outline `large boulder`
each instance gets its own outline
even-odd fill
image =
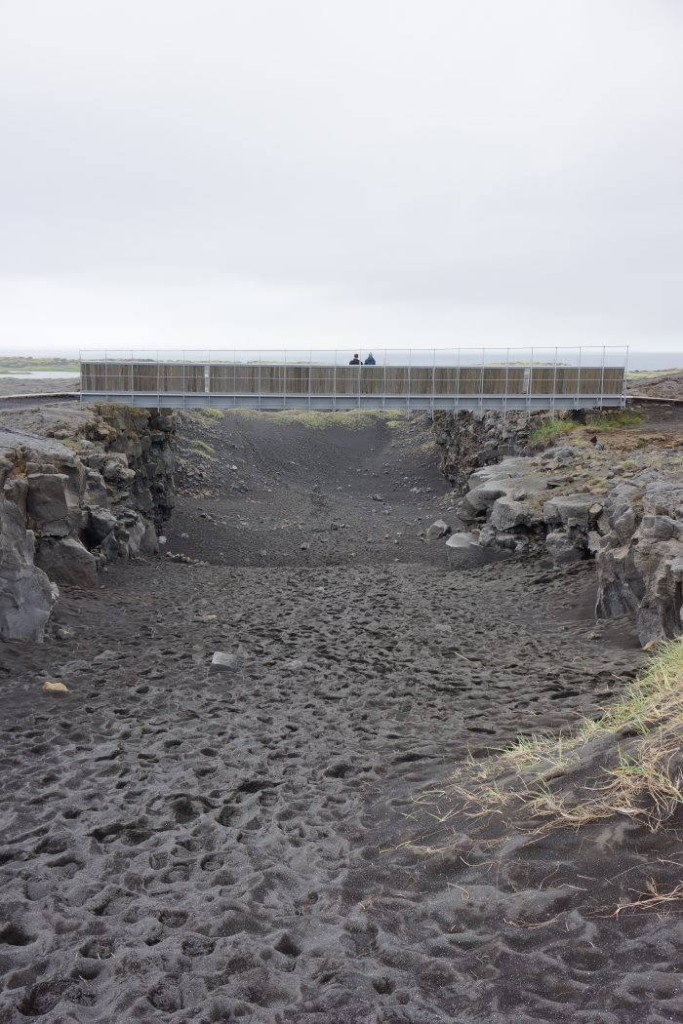
[[[26,500],[26,508],[31,526],[39,533],[52,536],[69,536],[80,513],[78,492],[74,492],[68,474],[53,472],[34,472],[27,475],[28,492]]]
[[[543,505],[543,515],[548,524],[555,525],[560,525],[566,528],[576,527],[587,530],[593,526],[603,511],[603,498],[585,494],[571,494],[557,496],[550,499]]]
[[[597,553],[598,581],[597,614],[603,616],[631,613],[635,619],[639,640],[643,645],[656,641],[675,638],[683,633],[683,484],[677,480],[656,480],[649,471],[633,478],[630,484],[620,484],[606,501],[606,514],[609,528],[602,540]]]
[[[114,514],[107,508],[96,507],[88,509],[87,514],[87,521],[85,531],[85,538],[88,545],[91,548],[99,546],[115,529],[117,525],[117,520]]]
[[[586,550],[575,544],[566,533],[558,531],[552,531],[546,535],[546,547],[552,559],[554,565],[560,567],[575,563],[584,559],[587,553]]]
[[[139,513],[134,510],[128,508],[118,510],[117,515],[116,538],[120,555],[125,558],[135,557],[139,555],[149,555],[157,553],[159,548],[157,536],[153,526]]]
[[[23,640],[42,641],[45,628],[58,592],[51,584],[47,575],[34,565],[35,534],[26,530],[22,513],[18,506],[4,498],[0,498],[0,638],[4,640]]]
[[[540,522],[540,517],[531,505],[525,501],[517,500],[511,497],[505,496],[496,500],[492,508],[489,522],[493,528],[504,532],[521,527],[529,530]]]
[[[36,562],[50,579],[62,584],[85,586],[92,586],[96,583],[97,562],[94,556],[74,537],[44,537],[41,541],[36,556]]]

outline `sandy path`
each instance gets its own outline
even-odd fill
[[[219,1021],[434,1024],[447,1021],[581,1021],[593,1024],[675,1020],[669,967],[648,991],[647,1016],[634,986],[620,992],[625,952],[659,966],[672,955],[652,926],[619,930],[588,918],[571,904],[571,882],[541,883],[564,862],[547,849],[504,879],[488,876],[475,841],[438,824],[435,833],[452,851],[429,859],[402,845],[433,826],[413,797],[441,785],[469,749],[477,755],[523,731],[560,727],[604,700],[615,673],[630,674],[639,658],[616,627],[596,646],[588,613],[593,585],[590,566],[558,574],[533,561],[501,563],[458,574],[430,564],[435,554],[416,539],[405,562],[387,561],[382,539],[368,541],[360,565],[352,532],[366,505],[352,494],[338,510],[350,522],[346,564],[292,565],[299,539],[278,526],[302,485],[289,477],[278,486],[273,475],[248,482],[257,541],[243,540],[247,563],[263,539],[259,487],[267,493],[271,518],[271,567],[230,567],[218,553],[211,567],[156,561],[111,569],[96,594],[66,590],[56,620],[74,635],[28,651],[6,644],[2,679],[1,866],[0,1023],[15,1024],[33,1015],[52,1022]],[[198,553],[206,556],[222,525],[211,522],[201,534],[188,497],[178,512],[179,525],[196,523]],[[208,666],[214,650],[243,653],[244,667],[235,675],[210,675]],[[40,693],[41,672],[67,680],[72,693],[58,700]],[[390,462],[399,450],[378,436],[375,455]],[[422,465],[420,453],[401,459],[410,481]],[[355,477],[365,438],[345,453]],[[394,496],[395,526],[409,514],[409,501]],[[217,495],[228,523],[237,496]],[[314,506],[300,513],[305,533],[317,520]],[[463,873],[467,869],[470,900],[463,906]],[[413,505],[414,517],[433,510]]]

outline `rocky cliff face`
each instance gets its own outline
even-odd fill
[[[107,560],[154,553],[158,548],[156,529],[170,514],[173,503],[173,463],[169,442],[173,427],[173,418],[153,411],[101,406],[78,422],[53,429],[48,437],[0,429],[0,638],[40,640],[58,592],[55,584],[90,586],[96,582],[98,569]]]
[[[480,414],[466,411],[454,413],[440,411],[433,415],[433,429],[435,438],[441,450],[441,469],[448,480],[458,489],[465,489],[470,475],[479,468],[498,462],[505,457],[526,452],[531,434],[537,425],[537,417],[528,417],[525,412],[510,412],[505,414],[495,411],[487,411]]]
[[[559,567],[588,558],[596,561],[598,577],[597,615],[603,617],[630,613],[642,646],[683,633],[683,485],[681,481],[682,456],[674,449],[663,453],[656,468],[646,456],[616,464],[610,452],[579,445],[564,445],[534,457],[511,457],[472,473],[467,483],[467,491],[457,506],[458,517],[467,531],[453,536],[447,543],[521,552],[545,551]]]

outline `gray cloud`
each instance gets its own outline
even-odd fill
[[[0,172],[4,243],[0,256],[2,349],[159,344],[400,344],[554,344],[607,342],[682,351],[683,285],[683,11],[673,0],[634,5],[620,0],[484,0],[476,5],[459,0],[348,0],[344,3],[216,0],[117,0],[4,0],[0,7],[0,118],[6,153]]]

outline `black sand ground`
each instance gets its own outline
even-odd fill
[[[426,434],[385,428],[315,432],[233,417],[200,432],[217,453],[201,485],[212,497],[183,496],[168,532],[167,548],[210,561],[210,566],[177,564],[166,558],[109,569],[96,593],[64,588],[54,626],[71,632],[37,647],[5,644],[0,679],[3,715],[0,784],[0,1023],[15,1024],[33,1016],[51,1022],[303,1022],[319,1024],[435,1024],[439,1022],[574,1022],[610,1024],[679,1021],[674,914],[610,915],[625,885],[614,877],[666,852],[645,834],[628,843],[628,820],[582,836],[563,832],[537,843],[520,834],[501,860],[461,815],[440,823],[437,798],[430,799],[470,750],[475,757],[523,732],[566,726],[604,701],[642,661],[623,623],[596,634],[590,612],[594,583],[590,565],[559,573],[534,560],[508,561],[462,572],[447,567],[443,544],[427,545],[416,535],[449,505]],[[235,676],[209,674],[213,651],[242,652],[245,665]],[[43,678],[64,679],[72,692],[59,699],[41,693]],[[424,841],[447,851],[426,855]]]

